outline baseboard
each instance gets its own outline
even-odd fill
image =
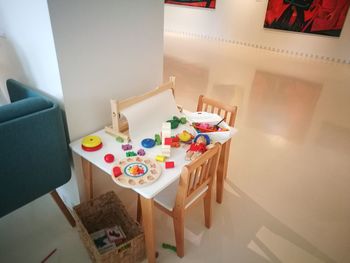
[[[172,33],[180,35],[184,37],[190,37],[204,39],[217,41],[229,43],[242,46],[254,48],[282,54],[292,56],[309,59],[319,60],[330,63],[350,64],[350,59],[344,59],[332,57],[322,55],[296,51],[288,49],[283,49],[249,42],[236,40],[232,39],[228,39],[220,37],[211,36],[203,34],[194,33],[188,32],[178,31],[170,29],[164,29],[165,33]]]

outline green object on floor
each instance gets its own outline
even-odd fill
[[[174,252],[176,252],[177,249],[175,248],[177,247],[166,243],[162,243],[162,248],[172,250]]]

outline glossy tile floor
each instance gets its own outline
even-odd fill
[[[222,206],[213,202],[213,224],[210,230],[204,227],[203,207],[200,202],[186,213],[185,247],[185,257],[181,260],[172,252],[161,248],[161,242],[174,243],[172,220],[157,210],[156,217],[159,262],[233,262],[244,263],[267,262],[350,262],[350,169],[350,66],[290,57],[256,49],[218,42],[186,38],[166,33],[165,47],[164,80],[171,75],[176,75],[176,100],[190,110],[194,110],[198,95],[202,94],[239,107],[236,125],[240,132],[232,140],[229,167],[229,174],[225,187],[224,200]],[[70,227],[49,197],[45,196],[0,220],[0,262],[39,262],[54,248],[58,249],[49,262],[90,262],[75,230]],[[128,191],[119,189],[120,196],[131,212],[135,213],[135,195]],[[97,193],[106,189],[101,184],[96,186]]]

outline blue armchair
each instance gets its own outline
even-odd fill
[[[58,105],[51,100],[26,86],[14,80],[8,80],[6,84],[11,101],[11,103],[0,107],[0,217],[5,215],[45,194],[50,193],[72,226],[75,226],[75,222],[72,216],[57,193],[55,189],[69,181],[71,177],[70,160],[62,113]]]

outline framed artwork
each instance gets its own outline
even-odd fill
[[[165,3],[169,4],[173,4],[189,6],[198,7],[215,9],[216,1],[217,0],[165,0]]]
[[[350,0],[269,0],[268,3],[264,25],[265,28],[270,28],[291,31],[316,34],[339,37],[345,21],[350,4]]]

